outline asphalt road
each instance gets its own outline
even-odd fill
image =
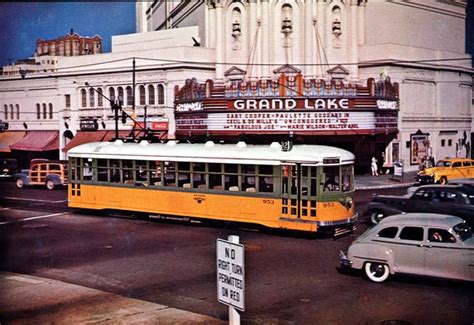
[[[100,214],[66,208],[66,190],[17,189],[10,183],[0,183],[0,270],[40,276],[179,308],[227,320],[227,307],[216,301],[216,239],[238,234],[245,247],[246,297],[246,310],[241,315],[242,323],[352,324],[378,324],[390,320],[407,321],[413,324],[474,324],[474,286],[469,283],[408,276],[395,276],[383,284],[370,283],[358,273],[345,274],[339,272],[338,251],[347,247],[368,226],[362,219],[355,234],[336,239],[287,232],[273,231],[230,223],[208,223],[202,224],[179,222],[168,220],[140,220],[122,217],[108,217]],[[356,192],[356,201],[361,211],[373,191]],[[405,192],[403,188],[383,192]]]

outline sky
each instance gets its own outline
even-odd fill
[[[34,55],[37,39],[51,40],[66,34],[72,29],[81,36],[93,36],[97,34],[102,37],[103,45],[103,52],[111,52],[111,36],[135,33],[135,1],[129,0],[117,1],[92,2],[87,1],[83,2],[70,1],[62,2],[51,1],[47,2],[0,2],[0,45],[0,67],[20,59],[24,59]],[[466,27],[466,52],[474,55],[474,0],[468,0]]]
[[[134,33],[136,29],[135,24],[135,1],[86,2],[4,2],[0,3],[0,61],[1,67],[17,60],[34,56],[37,38],[48,40],[66,35],[72,29],[81,36],[93,36],[98,35],[102,37],[103,52],[111,52],[111,36]]]

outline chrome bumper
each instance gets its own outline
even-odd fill
[[[339,253],[339,259],[342,266],[344,266],[351,267],[353,263],[342,250]]]

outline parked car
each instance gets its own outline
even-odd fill
[[[68,182],[68,166],[67,161],[60,161],[39,160],[32,162],[29,169],[16,173],[14,177],[17,187],[22,188],[26,186],[37,185],[44,185],[47,189],[52,190],[57,186],[65,186]]]
[[[435,166],[431,168],[427,168],[419,172],[417,176],[417,179],[420,184],[427,184],[438,183],[443,185],[448,183],[451,180],[456,179],[469,178],[474,177],[474,160],[465,158],[451,158],[447,159],[443,159],[439,160]]]
[[[464,179],[460,179],[454,180],[449,183],[451,185],[460,185],[468,187],[474,187],[474,178],[466,178]]]
[[[423,185],[416,188],[412,188],[407,194],[402,196],[384,195],[377,195],[367,204],[365,213],[373,224],[377,224],[382,219],[389,216],[401,213],[416,212],[450,214],[460,217],[466,220],[470,226],[474,226],[474,187],[459,185]]]
[[[18,164],[16,159],[0,159],[0,179],[7,179],[5,180],[13,179],[14,174],[18,171]]]
[[[459,217],[447,215],[418,213],[411,213],[394,216],[383,220],[377,225],[369,229],[360,236],[349,246],[347,253],[340,251],[339,255],[341,266],[364,271],[368,279],[374,282],[384,282],[391,274],[402,273],[461,280],[474,281],[474,239],[471,228]]]

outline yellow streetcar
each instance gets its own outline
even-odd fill
[[[353,200],[354,191],[353,154],[338,148],[314,145],[295,145],[288,148],[277,143],[269,145],[251,145],[241,142],[234,144],[218,144],[211,142],[200,144],[179,143],[172,141],[165,143],[150,143],[144,140],[138,143],[118,140],[112,142],[88,143],[69,150],[70,182],[68,193],[70,207],[103,210],[115,210],[134,211],[154,215],[220,220],[258,224],[268,227],[313,232],[324,229],[332,232],[336,235],[352,230],[357,217]]]

